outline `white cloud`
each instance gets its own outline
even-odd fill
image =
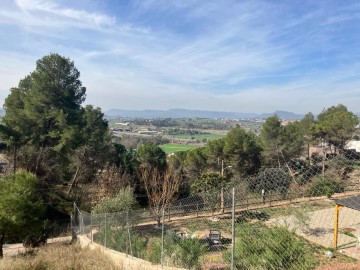
[[[6,25],[15,25],[26,40],[21,40],[23,50],[0,49],[0,62],[11,61],[9,55],[14,54],[14,61],[3,67],[0,77],[0,91],[7,89],[30,71],[28,67],[34,67],[36,59],[50,52],[58,52],[74,60],[82,75],[83,84],[88,88],[88,102],[104,108],[159,108],[164,109],[177,107],[234,111],[248,111],[261,112],[282,109],[304,112],[343,102],[353,107],[360,102],[357,92],[360,82],[354,76],[359,68],[351,58],[359,55],[360,51],[342,53],[348,58],[343,65],[335,65],[331,62],[339,33],[334,30],[324,32],[321,23],[338,20],[355,19],[353,13],[338,14],[334,17],[335,12],[324,6],[297,15],[288,15],[288,5],[256,1],[243,2],[163,1],[136,1],[130,15],[115,17],[102,11],[91,12],[83,8],[70,7],[58,1],[44,0],[16,0],[16,6],[0,9],[0,27],[5,29]],[[165,24],[152,24],[147,15],[153,13],[175,16],[168,24],[180,19],[191,28],[180,31]],[[329,64],[325,67],[316,64],[321,61],[320,54]]]
[[[113,26],[116,22],[116,18],[102,14],[97,13],[93,13],[82,10],[77,10],[69,8],[63,8],[56,4],[55,2],[47,0],[16,0],[16,4],[20,7],[23,12],[28,13],[32,13],[43,12],[51,14],[57,16],[70,18],[80,22],[93,24],[97,26]]]

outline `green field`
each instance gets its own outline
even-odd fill
[[[195,149],[201,147],[199,146],[190,145],[180,144],[162,144],[164,145],[159,145],[162,150],[167,154],[170,154],[179,151],[185,151]]]
[[[204,139],[211,140],[223,138],[226,134],[227,133],[207,133],[205,134],[196,134],[192,135],[188,134],[167,135],[166,137],[170,138],[179,139],[189,139],[202,140]]]

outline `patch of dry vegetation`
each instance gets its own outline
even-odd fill
[[[113,264],[112,261],[98,250],[83,249],[78,245],[59,244],[57,245],[50,245],[42,248],[32,254],[16,257],[18,258],[5,258],[0,261],[0,270],[73,270],[98,270],[102,269],[117,270],[122,270]]]

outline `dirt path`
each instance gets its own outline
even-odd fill
[[[358,263],[339,263],[331,265],[326,265],[316,268],[316,270],[359,270],[360,268],[360,262],[356,262]]]

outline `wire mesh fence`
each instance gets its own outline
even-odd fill
[[[95,242],[105,247],[158,264],[193,269],[311,269],[335,262],[351,262],[360,257],[359,245],[360,233],[360,155],[347,153],[333,155],[315,156],[310,160],[290,160],[275,167],[262,168],[257,174],[230,180],[226,185],[214,188],[208,187],[203,191],[165,206],[160,220],[151,209],[141,210],[130,210],[118,213],[95,214],[79,211],[75,218],[79,233],[85,235]]]

